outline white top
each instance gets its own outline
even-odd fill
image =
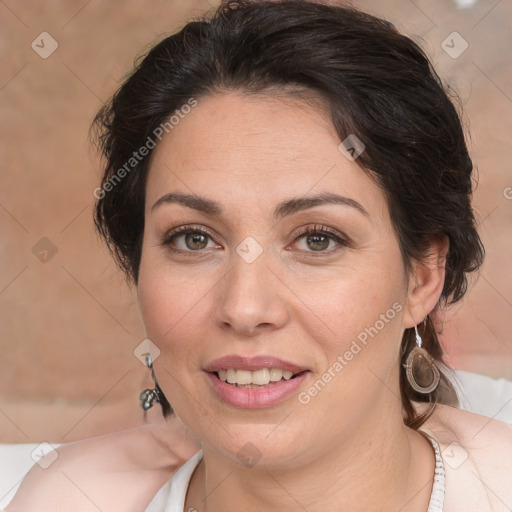
[[[166,484],[162,486],[145,510],[145,512],[184,512],[185,502],[186,495],[192,474],[203,457],[203,451],[201,450],[183,464]],[[443,462],[437,442],[429,436],[426,436],[433,446],[436,460],[434,480],[432,491],[427,512],[442,512],[443,508],[445,487],[445,478]]]

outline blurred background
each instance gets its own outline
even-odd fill
[[[142,424],[144,420],[138,401],[140,390],[151,385],[149,373],[134,352],[145,337],[134,296],[93,230],[92,208],[100,174],[99,160],[87,137],[93,116],[131,70],[134,57],[190,20],[217,6],[216,0],[114,0],[107,2],[96,0],[0,0],[0,443],[64,442]],[[444,82],[459,92],[479,183],[474,199],[481,235],[487,251],[486,262],[465,300],[446,314],[442,339],[449,363],[455,368],[491,377],[512,379],[512,338],[509,320],[512,316],[512,167],[511,160],[512,112],[512,0],[354,0],[351,4],[392,21],[401,31],[413,37],[427,51]],[[150,420],[159,421],[159,410],[150,410]]]

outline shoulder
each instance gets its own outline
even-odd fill
[[[199,445],[178,419],[172,418],[166,424],[148,425],[66,444],[57,448],[58,457],[46,470],[36,464],[25,478],[6,512],[39,512],[65,510],[84,512],[101,510],[105,512],[122,510],[127,512],[144,510],[155,494],[183,463],[200,449]]]
[[[484,467],[488,461],[499,462],[502,467],[508,466],[512,470],[512,457],[510,461],[503,457],[504,449],[512,447],[512,425],[489,417],[466,411],[450,406],[438,404],[434,412],[422,429],[431,431],[433,437],[440,443],[448,445],[455,442],[464,447],[475,462],[479,462]]]
[[[467,509],[478,504],[480,510],[509,510],[512,505],[512,432],[512,426],[504,422],[449,406],[438,404],[430,419],[420,428],[439,443],[441,450],[446,476],[446,511],[451,512]]]

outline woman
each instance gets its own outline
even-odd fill
[[[134,284],[150,344],[145,359],[155,378],[155,388],[140,395],[145,409],[159,401],[168,420],[164,427],[151,426],[66,445],[50,469],[32,471],[8,510],[132,510],[165,511],[294,510],[409,511],[510,510],[512,465],[504,455],[512,444],[509,425],[455,409],[457,399],[432,321],[441,308],[464,297],[468,274],[479,267],[483,254],[470,204],[472,168],[459,118],[422,50],[386,22],[350,8],[296,0],[278,2],[228,2],[210,20],[193,22],[153,48],[97,117],[95,124],[106,162],[102,184],[97,190],[96,225],[121,267]]]

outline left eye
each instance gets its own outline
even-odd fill
[[[346,245],[346,242],[341,237],[334,233],[325,229],[310,227],[301,233],[296,239],[297,240],[304,243],[305,247],[300,248],[308,252],[326,252],[326,250],[332,248],[332,244],[337,245]]]

